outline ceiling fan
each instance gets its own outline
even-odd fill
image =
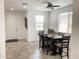
[[[54,9],[54,7],[60,7],[60,5],[53,5],[53,3],[49,2],[47,2],[47,4],[46,8],[49,8]]]

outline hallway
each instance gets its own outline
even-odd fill
[[[7,47],[6,51],[7,50],[6,56],[7,54],[7,59],[60,59],[60,56],[56,55],[58,56],[52,56],[49,54],[50,55],[46,55],[43,51],[42,53],[40,49],[39,51],[38,44],[38,42],[28,42],[30,43],[26,42],[28,41],[23,40],[16,42],[6,43],[6,49]]]

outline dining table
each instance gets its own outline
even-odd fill
[[[55,55],[61,52],[58,52],[55,44],[60,43],[61,43],[61,41],[63,36],[70,36],[70,34],[58,35],[60,34],[50,34],[46,33],[48,34],[45,33],[41,34],[48,38],[47,41],[50,42],[51,40],[52,44],[52,51],[51,55]],[[40,39],[39,41],[41,41]]]

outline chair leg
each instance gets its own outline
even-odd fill
[[[62,52],[61,54],[61,59],[62,59]]]
[[[69,48],[67,48],[67,58],[69,59]]]
[[[46,52],[47,56],[48,55],[49,49],[49,47],[47,47]]]
[[[40,47],[40,40],[39,42],[39,49]]]
[[[46,54],[48,55],[48,50],[47,48]]]
[[[39,43],[39,48],[43,47],[41,45],[42,43],[40,38]]]
[[[60,47],[59,49],[59,53],[61,56],[62,52],[62,49]]]
[[[42,42],[42,47],[41,45],[43,51],[44,49],[44,42]]]
[[[62,53],[63,49],[61,48],[59,48],[59,51],[61,58],[62,59]]]

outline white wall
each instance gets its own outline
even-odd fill
[[[56,31],[58,31],[58,15],[61,13],[72,11],[72,5],[67,6],[56,10],[54,10],[49,12],[49,28],[51,28],[55,30]]]
[[[79,0],[74,0],[73,3],[73,23],[72,27],[73,25],[72,32],[71,46],[72,44],[71,49],[72,47],[71,51],[72,49],[71,54],[71,59],[79,59]]]
[[[28,12],[28,41],[31,41],[38,40],[38,33],[37,33],[35,25],[36,25],[35,22],[35,15],[44,15],[45,17],[44,28],[45,32],[47,32],[48,26],[48,12],[40,11],[38,11],[34,10],[36,11],[30,10]]]
[[[26,39],[27,35],[27,31],[25,27],[25,20],[26,12],[20,11],[6,11],[5,16],[6,16],[7,28],[7,39]]]
[[[36,30],[35,23],[35,15],[44,15],[45,17],[44,28],[45,32],[47,32],[48,26],[48,12],[40,11],[38,11],[34,10],[36,11],[30,10],[29,9],[28,13],[24,12],[18,12],[20,11],[16,12],[10,11],[6,11],[5,16],[6,14],[7,26],[7,38],[10,39],[16,39],[16,38],[21,39],[25,39],[25,38],[29,40],[27,41],[31,41],[38,40],[38,34]],[[25,29],[25,24],[24,20],[25,22],[24,17],[27,16],[28,18],[28,30]],[[16,33],[16,29],[17,27],[17,31]],[[27,33],[28,33],[28,34],[27,35]]]
[[[5,31],[5,25],[4,12],[4,0],[0,0],[0,59],[6,59],[5,52],[5,38],[6,40]]]

